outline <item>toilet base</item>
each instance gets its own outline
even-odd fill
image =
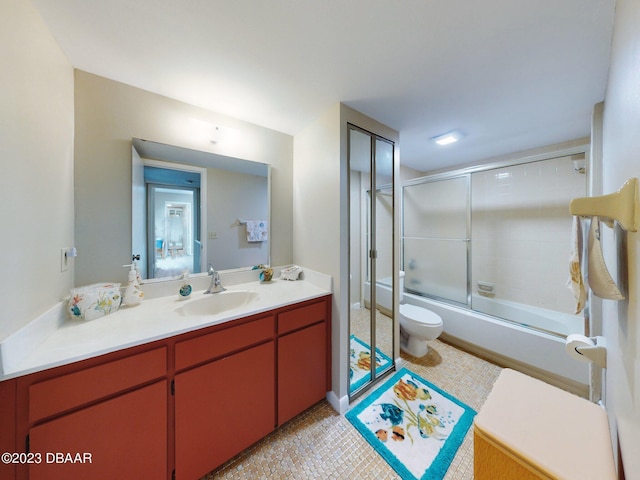
[[[400,349],[405,352],[413,356],[417,357],[421,357],[425,356],[428,352],[428,346],[426,341],[413,336],[409,336],[402,334],[401,336]]]

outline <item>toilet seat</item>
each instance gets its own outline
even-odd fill
[[[410,320],[423,324],[433,326],[438,326],[442,324],[442,320],[439,315],[427,309],[409,304],[400,304],[400,314]]]

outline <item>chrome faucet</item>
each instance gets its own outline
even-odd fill
[[[209,264],[208,275],[212,277],[211,279],[211,283],[208,289],[203,294],[210,294],[222,292],[226,290],[226,288],[222,286],[219,272],[215,270],[211,264]]]

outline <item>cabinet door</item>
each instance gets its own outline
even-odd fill
[[[17,452],[15,441],[16,437],[16,381],[15,380],[6,380],[0,382],[0,453],[7,452]],[[15,464],[0,462],[0,478],[5,479],[15,478]]]
[[[278,424],[280,425],[325,397],[326,391],[326,369],[327,365],[326,352],[326,323],[323,322],[278,338]]]
[[[120,478],[125,479],[144,478],[167,479],[167,385],[165,380],[46,422],[30,429],[30,452],[41,455],[41,463],[29,465],[29,480],[90,479],[95,480]]]
[[[263,344],[179,374],[175,378],[175,410],[176,480],[198,479],[271,432],[275,426],[275,366],[274,341]]]

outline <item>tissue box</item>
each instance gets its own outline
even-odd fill
[[[102,284],[94,284],[78,288],[71,289],[67,311],[72,319],[92,320],[117,311],[119,308],[122,300],[119,283],[106,283]]]

